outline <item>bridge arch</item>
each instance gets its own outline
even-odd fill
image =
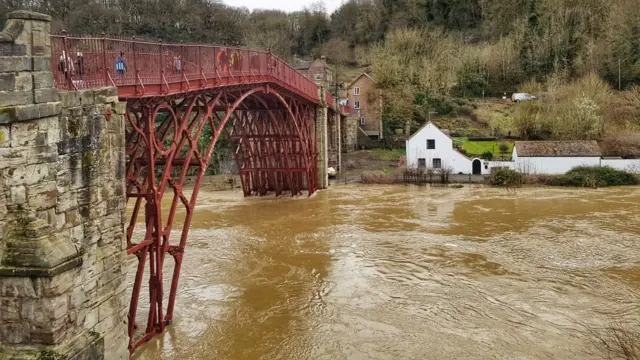
[[[279,87],[266,83],[233,88],[201,90],[167,97],[137,98],[127,100],[127,200],[133,200],[133,209],[127,230],[127,253],[137,257],[138,265],[132,291],[129,314],[129,348],[131,353],[141,344],[162,331],[172,322],[181,267],[191,220],[196,206],[199,190],[218,141],[224,136],[231,144],[245,195],[263,195],[272,191],[279,195],[288,190],[292,196],[301,194],[304,188],[310,196],[315,191],[317,184],[317,170],[315,128],[315,105]],[[136,337],[136,320],[144,277],[149,281],[149,312],[143,334]],[[168,295],[164,290],[164,276],[165,260],[167,253],[174,261]],[[172,229],[176,213],[181,208],[186,212],[185,220],[179,236]],[[185,190],[188,173],[196,174],[191,193]],[[136,233],[137,220],[144,208],[145,228]],[[145,233],[138,242],[133,240],[138,233]],[[207,142],[202,143],[204,133]],[[163,196],[169,191],[169,199]]]

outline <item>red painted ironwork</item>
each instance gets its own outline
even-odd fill
[[[317,167],[314,119],[315,105],[306,100],[287,96],[268,86],[249,86],[233,90],[200,91],[184,96],[145,98],[129,102],[127,143],[127,198],[134,201],[133,213],[127,231],[127,252],[138,257],[138,268],[134,282],[129,315],[130,351],[164,330],[172,321],[179,276],[189,228],[200,186],[218,139],[224,134],[231,142],[245,195],[262,195],[272,191],[279,195],[288,190],[292,196],[301,194],[305,188],[311,195],[317,188]],[[150,308],[144,333],[137,338],[135,323],[144,273],[149,275],[149,294]],[[175,261],[167,303],[164,302],[163,273],[164,262],[168,253]],[[179,207],[185,208],[186,216],[179,240],[172,236],[173,219]],[[143,206],[145,215],[145,236],[138,242],[133,241],[135,225]],[[185,178],[189,173],[196,176],[191,195],[185,190]],[[211,134],[208,143],[200,144],[202,133]],[[163,122],[157,122],[163,116]]]
[[[131,353],[140,345],[163,331],[173,318],[179,276],[189,228],[202,180],[213,154],[216,143],[223,136],[230,141],[245,196],[290,193],[294,197],[306,189],[310,196],[317,188],[317,143],[315,125],[315,106],[319,102],[317,85],[269,52],[238,48],[199,45],[169,44],[102,37],[94,38],[63,36],[52,36],[52,69],[57,87],[62,90],[73,90],[117,86],[120,99],[127,102],[126,123],[126,201],[133,200],[133,210],[126,233],[128,254],[137,256],[138,262],[129,311],[129,349]],[[149,285],[149,311],[143,332],[137,332],[136,320],[143,282],[147,276]],[[165,295],[163,270],[167,254],[175,261],[168,291]],[[179,208],[183,208],[186,215],[182,228],[172,233],[174,219]],[[145,218],[143,231],[133,233],[142,212]],[[185,188],[185,177],[196,176],[190,192]],[[127,60],[121,69],[116,64],[116,58],[121,55]],[[145,234],[139,239],[133,239],[139,233]]]
[[[58,89],[70,90],[117,86],[121,98],[133,98],[178,94],[196,90],[242,84],[260,84],[269,83],[283,88],[314,103],[318,102],[318,86],[311,80],[269,52],[243,48],[205,45],[177,44],[102,37],[75,37],[63,35],[52,35],[52,68]],[[126,66],[122,72],[116,68],[116,60],[122,53]]]

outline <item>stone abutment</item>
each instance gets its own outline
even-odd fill
[[[57,92],[51,71],[50,16],[24,11],[10,13],[0,39],[0,359],[128,359],[126,322],[127,307],[125,269],[125,204],[124,189],[125,163],[124,104],[118,102],[117,88],[67,92]]]

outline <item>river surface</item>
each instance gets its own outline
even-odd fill
[[[138,350],[134,359],[266,359],[365,359],[603,359],[592,350],[593,340],[585,333],[585,327],[602,326],[612,321],[640,320],[640,187],[596,190],[529,188],[514,191],[470,186],[461,189],[406,186],[342,185],[318,193],[312,197],[243,198],[240,191],[215,192],[201,191],[185,254],[173,325]],[[167,262],[165,273],[169,279],[172,260]],[[133,279],[134,267],[131,263],[129,278]],[[144,309],[137,319],[144,320]],[[183,222],[184,212],[176,222]]]

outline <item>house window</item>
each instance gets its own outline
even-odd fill
[[[332,80],[332,74],[328,74],[327,77],[327,81],[331,82]]]
[[[435,149],[435,139],[428,139],[427,142],[427,149]]]
[[[318,73],[315,74],[315,79],[316,81],[320,81],[322,78],[322,74]]]
[[[434,158],[433,161],[433,168],[436,169],[440,169],[442,167],[442,163],[440,158]]]
[[[419,158],[418,161],[418,168],[426,168],[426,159],[422,158]]]
[[[359,87],[354,87],[353,90],[353,94],[354,96],[358,96],[360,94],[360,90]]]
[[[360,102],[358,101],[354,101],[354,109],[360,109]]]
[[[364,125],[365,123],[365,119],[364,117],[360,117],[360,125]]]

